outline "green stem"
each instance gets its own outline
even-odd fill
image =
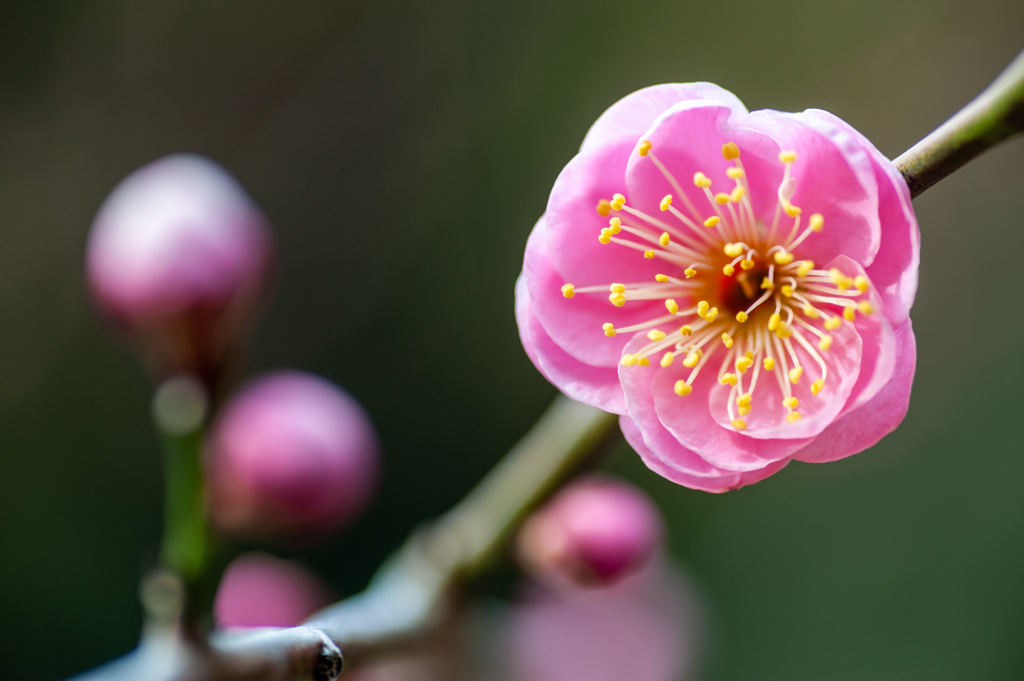
[[[950,119],[895,160],[894,164],[906,180],[913,198],[918,195],[980,154],[999,143],[1024,131],[1024,52],[1021,52],[986,89]]]
[[[163,540],[160,559],[163,567],[181,576],[186,583],[194,583],[202,574],[208,551],[208,534],[205,513],[202,475],[200,458],[204,431],[200,429],[184,435],[161,433],[166,481],[165,520]]]

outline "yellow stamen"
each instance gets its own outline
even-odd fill
[[[791,263],[794,258],[794,254],[779,250],[774,253],[774,259],[777,264],[781,266],[787,265]]]
[[[596,210],[599,215],[606,217],[610,212],[610,202],[606,199],[600,199],[596,207]]]
[[[823,351],[828,351],[832,345],[833,339],[831,335],[825,335],[820,338],[818,345],[819,349]]]
[[[666,247],[670,244],[670,236],[668,232],[663,232],[659,239],[660,246]]]
[[[725,385],[727,384],[732,386],[736,385],[738,381],[738,377],[734,374],[730,373],[726,373],[721,376],[719,380],[720,384]]]
[[[722,193],[717,193],[714,197],[716,202],[722,205],[729,203],[731,200],[730,194]]]
[[[698,301],[697,310],[697,314],[702,318],[706,317],[707,312],[710,308],[710,304],[706,300]]]
[[[743,311],[741,311],[736,314],[736,318],[737,322],[742,323],[746,322],[749,317],[747,313]]]
[[[748,369],[752,367],[754,363],[752,358],[746,356],[742,356],[736,360],[735,365],[736,368],[739,373],[745,373]]]
[[[638,362],[640,366],[646,366],[644,367],[650,366],[650,361],[648,357],[645,356],[640,358]]]
[[[846,276],[837,268],[830,268],[829,275],[830,279],[834,285],[841,290],[847,290],[854,284],[854,280]]]
[[[745,259],[740,262],[741,269],[748,271],[753,268],[755,264],[752,259]]]
[[[672,314],[676,314],[679,309],[677,302],[673,299],[666,299],[665,302],[666,309]]]
[[[647,337],[652,341],[660,341],[666,337],[665,333],[657,329],[652,329],[647,333]]]
[[[701,172],[696,172],[693,180],[695,185],[702,188],[706,188],[711,187],[712,181],[705,174]]]
[[[713,307],[706,313],[705,318],[708,323],[713,322],[719,313],[718,307]]]
[[[803,304],[802,311],[804,315],[812,319],[818,319],[820,316],[819,312],[810,304]]]
[[[686,325],[684,325],[680,330],[680,334],[683,336],[688,336],[692,334],[692,330],[690,326]]]
[[[652,148],[652,142],[645,140],[641,142],[639,147],[638,152],[641,157],[647,157],[648,153]]]
[[[727,276],[732,276],[735,272],[735,267],[731,264],[727,264],[723,266],[723,273]]]
[[[747,407],[751,406],[752,400],[752,395],[749,393],[745,393],[736,397],[736,402],[737,406],[741,407]]]
[[[643,255],[647,259],[653,259],[655,256],[655,251],[653,250],[646,250]]]
[[[863,293],[869,289],[870,285],[868,280],[866,276],[862,275],[857,275],[854,279],[854,285],[857,289]]]
[[[837,316],[833,316],[828,319],[824,322],[824,327],[828,330],[833,330],[837,329],[842,326],[843,321],[841,317]]]
[[[610,206],[612,210],[619,211],[624,207],[625,203],[625,197],[621,194],[617,194],[619,193],[613,195],[612,201],[610,202]]]
[[[735,142],[728,142],[722,146],[722,154],[725,160],[733,160],[740,157],[740,151]]]
[[[733,202],[737,202],[741,201],[745,193],[745,188],[741,185],[737,185],[730,194],[730,200]]]
[[[726,348],[731,348],[734,342],[733,338],[726,332],[723,332],[721,336],[722,341]]]
[[[668,210],[672,203],[672,195],[668,194],[661,200],[660,205],[660,210],[664,212]]]
[[[691,268],[687,268],[684,272],[684,273],[687,279],[692,278],[696,276],[697,275],[697,271],[696,270]]]
[[[665,368],[670,367],[673,362],[674,358],[674,354],[671,352],[666,352],[663,356],[660,361],[660,367]]]
[[[771,289],[774,287],[774,283],[769,277],[765,276],[761,284],[760,288],[765,289]]]
[[[865,315],[869,315],[873,314],[874,310],[872,304],[868,301],[860,301],[858,304],[858,309],[861,313]]]
[[[790,150],[780,152],[778,158],[783,163],[792,163],[797,160],[797,156],[796,151]]]
[[[574,289],[574,285],[570,283],[566,283],[561,287],[561,291],[564,297],[570,299],[574,297],[575,293]]]
[[[610,302],[617,307],[621,307],[625,305],[626,300],[623,294],[614,292],[609,295]]]
[[[612,217],[609,223],[609,230],[611,234],[615,235],[619,234],[622,230],[621,225],[621,220],[617,217]]]
[[[811,391],[813,395],[817,395],[824,387],[824,379],[818,379],[812,383],[811,387]]]
[[[726,171],[727,176],[731,179],[739,179],[744,177],[744,172],[741,168],[735,167],[729,167]]]
[[[805,260],[800,263],[797,269],[797,275],[800,277],[804,277],[808,275],[810,271],[814,269],[814,262],[809,260]]]
[[[669,281],[669,277],[667,275],[661,274],[657,274],[656,273],[655,278],[657,282],[664,283]]]
[[[786,214],[790,217],[796,217],[802,213],[802,209],[792,204],[788,203],[782,208]]]
[[[775,362],[773,358],[768,357],[763,360],[763,366],[765,370],[769,371],[773,371],[775,367]]]
[[[708,217],[704,222],[705,227],[712,228],[716,227],[720,223],[720,218],[717,216]]]
[[[798,383],[802,375],[803,371],[803,366],[798,366],[789,370],[788,375],[790,382],[794,385]]]
[[[612,283],[609,289],[611,292],[620,293],[624,293],[626,289],[624,284],[618,283]]]
[[[824,219],[821,213],[816,213],[811,216],[809,223],[809,226],[812,231],[817,232],[821,232],[823,228]]]
[[[789,409],[795,409],[798,407],[799,401],[796,397],[791,396],[783,400],[783,406]]]
[[[674,392],[679,396],[686,396],[692,392],[692,387],[683,380],[677,380],[674,386]]]
[[[611,236],[607,230],[602,230],[602,232],[599,236],[599,242],[603,244],[608,244],[611,240]]]
[[[852,305],[844,308],[842,315],[847,321],[853,322],[855,319],[855,313],[856,307]]]
[[[780,322],[777,326],[775,332],[777,336],[781,339],[785,339],[791,337],[793,333],[792,329],[784,322]]]
[[[769,331],[775,331],[778,326],[780,321],[780,317],[779,313],[773,313],[769,318],[767,327]]]
[[[792,297],[794,290],[792,286],[787,284],[782,286],[781,289],[782,294],[787,297]]]
[[[744,252],[744,246],[740,243],[726,243],[723,248],[725,255],[731,258],[734,258],[740,255]]]
[[[604,332],[606,336],[610,337],[614,337],[617,332],[614,327],[612,323],[605,323],[602,327]]]
[[[798,412],[794,411],[787,415],[786,418],[787,423],[791,424],[801,419],[802,415]]]
[[[738,418],[731,421],[731,425],[738,430],[742,430],[746,429],[747,425],[743,419]]]
[[[683,365],[687,368],[694,368],[701,358],[702,354],[699,350],[693,350],[688,353],[683,362]]]

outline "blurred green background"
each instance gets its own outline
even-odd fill
[[[251,346],[250,371],[292,366],[325,373],[362,399],[380,428],[386,453],[383,490],[364,523],[335,541],[300,554],[346,595],[362,587],[374,568],[414,525],[452,505],[532,423],[555,394],[521,352],[512,311],[512,292],[527,235],[555,178],[601,110],[630,91],[662,81],[712,80],[732,90],[751,108],[826,108],[854,124],[893,158],[941,122],[989,82],[1024,44],[1024,4],[1017,0],[904,0],[733,2],[449,2],[6,0],[0,10],[0,677],[40,681],[60,678],[130,650],[139,632],[136,581],[156,555],[162,493],[156,443],[147,423],[150,385],[133,357],[107,335],[90,310],[82,283],[82,253],[89,222],[106,194],[127,172],[163,154],[184,149],[212,156],[238,176],[275,223],[282,256],[279,283]],[[702,679],[1007,679],[1024,677],[1024,449],[1020,437],[1024,343],[1024,145],[1018,140],[986,155],[915,201],[924,243],[920,292],[913,313],[920,359],[910,414],[901,428],[869,452],[828,466],[796,464],[754,487],[720,496],[685,490],[648,473],[631,452],[621,451],[609,466],[652,491],[671,522],[673,551],[699,581],[712,617]]]

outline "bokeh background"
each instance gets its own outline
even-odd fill
[[[82,254],[88,226],[104,195],[129,171],[163,154],[184,150],[210,155],[236,174],[272,219],[281,250],[280,280],[250,347],[249,372],[292,366],[320,372],[343,385],[365,403],[381,431],[386,454],[383,490],[363,524],[328,544],[291,552],[321,570],[341,596],[357,590],[412,527],[453,504],[531,424],[555,394],[522,353],[513,317],[512,292],[526,238],[558,173],[600,111],[631,90],[664,81],[712,80],[736,92],[750,108],[825,108],[853,123],[893,158],[945,119],[990,81],[1024,44],[1024,4],[1016,0],[798,0],[711,2],[453,1],[222,0],[5,0],[0,6],[0,677],[55,680],[126,652],[135,644],[140,623],[136,581],[156,555],[161,509],[160,466],[147,416],[151,385],[133,357],[96,322],[82,284]],[[980,158],[915,201],[923,235],[921,287],[913,314],[920,358],[910,414],[900,429],[867,453],[826,466],[797,464],[753,487],[719,496],[682,489],[646,471],[631,451],[619,451],[608,466],[652,492],[670,521],[672,551],[699,584],[710,615],[701,679],[1009,679],[1024,676],[1024,450],[1020,435],[1024,347],[1024,142],[1016,140]]]

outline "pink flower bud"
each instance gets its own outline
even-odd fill
[[[315,574],[299,563],[276,558],[267,554],[255,552],[241,555],[228,566],[220,582],[214,604],[214,617],[218,628],[272,626],[289,627],[298,625],[310,615],[331,602],[330,588]]]
[[[691,587],[683,577],[669,566],[655,559],[647,568],[606,589],[564,590],[557,592],[533,588],[511,612],[505,631],[500,665],[511,670],[510,678],[516,681],[676,681],[692,678],[703,631],[700,609]]]
[[[366,412],[352,396],[324,378],[298,371],[282,371],[254,380],[228,403],[212,427],[207,454],[209,508],[213,523],[223,532],[234,535],[307,536],[322,534],[349,524],[366,506],[374,491],[379,469],[379,452],[377,434]]]
[[[190,154],[178,154],[161,158],[133,172],[112,191],[96,215],[89,238],[86,262],[88,284],[99,308],[107,318],[141,344],[158,373],[191,372],[206,376],[220,361],[250,317],[263,291],[271,257],[271,239],[266,219],[242,187],[227,171],[207,158]]]
[[[656,507],[646,494],[625,482],[599,477],[593,477],[571,484],[526,521],[518,536],[518,555],[525,569],[535,577],[550,584],[606,585],[614,582],[643,566],[658,547],[662,536],[662,519]]]

